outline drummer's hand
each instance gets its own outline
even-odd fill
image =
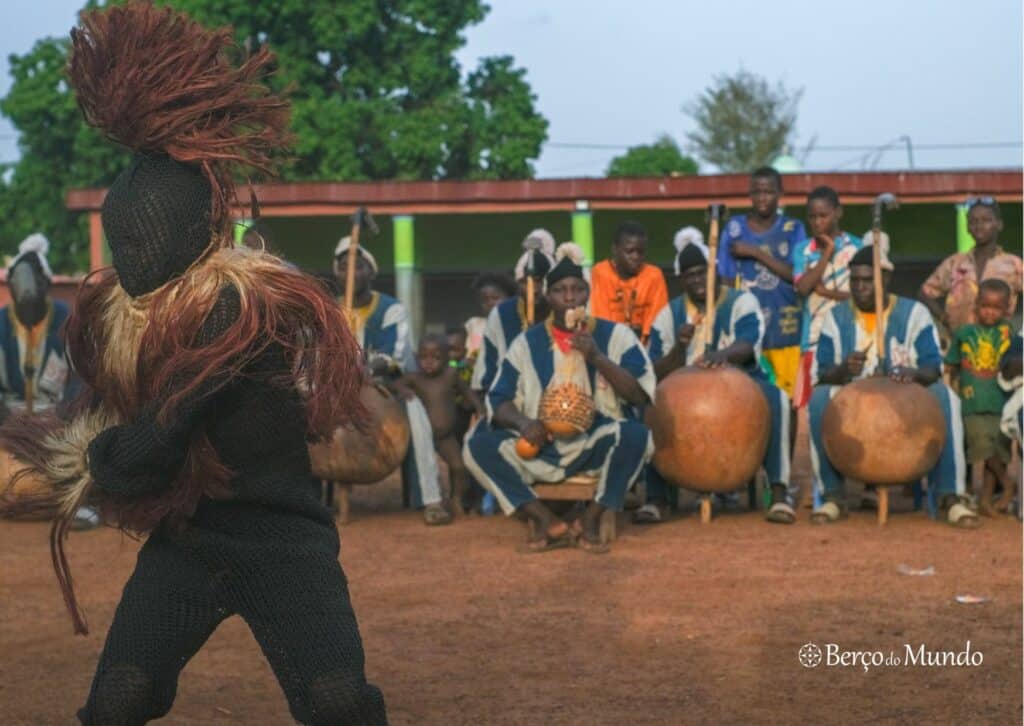
[[[687,350],[695,334],[695,325],[689,323],[685,323],[678,328],[677,335],[677,343],[680,348],[684,350]]]
[[[573,335],[571,342],[571,347],[580,353],[587,362],[592,362],[594,358],[599,352],[596,344],[590,332],[582,330]]]
[[[865,353],[861,352],[854,352],[845,359],[845,366],[851,378],[857,378],[863,373],[864,367],[867,357]]]
[[[369,365],[371,376],[375,378],[379,378],[384,376],[388,373],[390,368],[389,361],[384,358],[378,357],[371,360]]]
[[[714,351],[704,355],[701,359],[697,361],[696,365],[703,368],[710,369],[723,367],[729,364],[728,358],[725,351]]]
[[[894,366],[889,374],[890,379],[899,383],[914,383],[916,380],[917,370],[914,368],[903,366]]]
[[[532,418],[519,427],[519,431],[521,436],[535,446],[539,448],[543,447],[548,442],[548,433],[546,427],[538,420]]]

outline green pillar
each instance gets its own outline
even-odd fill
[[[584,266],[588,269],[594,264],[594,242],[592,214],[586,201],[577,201],[576,209],[572,214],[571,220],[572,232],[572,240],[582,248],[584,255]]]
[[[241,246],[245,233],[255,221],[255,220],[247,218],[236,219],[233,226],[233,238],[236,246]]]
[[[414,217],[410,215],[396,215],[393,219],[393,228],[396,296],[408,311],[411,332],[414,344],[422,330],[423,320],[423,293],[415,263]]]
[[[974,247],[975,241],[968,231],[968,208],[966,204],[955,204],[956,214],[956,231],[957,251],[961,253],[967,252]]]

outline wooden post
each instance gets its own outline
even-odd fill
[[[712,504],[711,495],[704,495],[700,497],[700,519],[702,524],[710,524],[712,517]]]
[[[348,524],[350,520],[350,496],[352,489],[352,484],[339,484],[337,493],[338,505],[338,511],[337,520],[340,525]]]
[[[877,486],[878,502],[878,523],[881,527],[887,524],[889,511],[889,486]]]

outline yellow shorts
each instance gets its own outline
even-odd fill
[[[799,372],[801,356],[800,345],[777,349],[764,350],[763,355],[773,370],[775,377],[775,384],[787,394],[792,401]]]

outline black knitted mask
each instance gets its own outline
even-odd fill
[[[209,246],[211,238],[211,216],[212,194],[210,184],[197,168],[176,161],[167,156],[137,154],[128,168],[121,173],[110,187],[102,206],[101,215],[104,230],[121,285],[128,294],[135,297],[152,291],[183,273]]]

